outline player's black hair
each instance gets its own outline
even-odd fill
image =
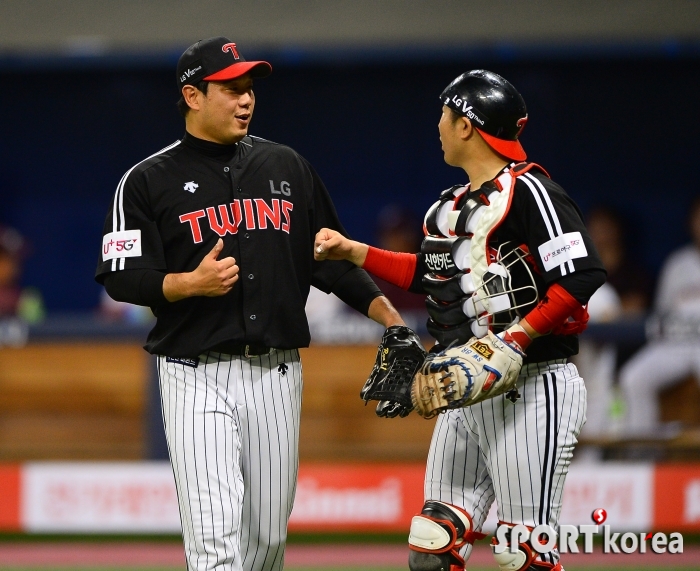
[[[186,117],[190,109],[182,96],[181,96],[176,105],[179,112],[182,117]],[[204,80],[203,80],[194,85],[194,87],[206,95],[207,94],[209,82]]]
[[[450,115],[451,117],[451,121],[453,125],[463,116],[460,115],[456,112],[453,109],[449,108]]]

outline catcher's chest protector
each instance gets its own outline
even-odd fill
[[[508,214],[517,178],[534,167],[547,175],[546,171],[534,163],[521,163],[510,167],[495,179],[483,184],[481,188],[470,193],[469,186],[454,186],[444,191],[438,200],[427,211],[424,222],[425,237],[421,248],[425,262],[430,271],[422,279],[424,289],[428,294],[426,305],[430,318],[427,325],[429,331],[442,346],[455,342],[463,343],[473,336],[482,337],[491,329],[493,314],[508,309],[513,305],[503,301],[505,296],[493,295],[492,288],[485,287],[485,276],[504,272],[494,264],[500,253],[489,246],[489,238]]]

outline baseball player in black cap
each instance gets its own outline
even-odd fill
[[[384,251],[353,241],[333,230],[324,229],[316,236],[316,259],[346,259],[407,290],[427,294],[428,328],[438,343],[410,386],[410,405],[400,400],[406,391],[397,391],[395,402],[428,418],[440,414],[433,435],[425,477],[425,503],[420,514],[413,518],[409,538],[411,571],[455,571],[464,569],[474,541],[483,538],[482,527],[493,501],[497,502],[500,534],[510,545],[494,545],[494,558],[502,571],[562,571],[558,550],[553,545],[543,548],[537,539],[512,539],[512,528],[529,529],[542,525],[557,529],[564,482],[586,411],[585,386],[569,358],[578,352],[578,333],[586,327],[586,301],[605,280],[605,272],[574,202],[540,165],[528,163],[519,136],[528,118],[524,99],[507,80],[487,70],[474,70],[458,76],[441,94],[442,114],[438,126],[446,163],[464,169],[471,182],[446,189],[425,215],[425,239],[419,254],[403,254]]]
[[[325,186],[309,163],[290,148],[247,134],[255,104],[253,79],[271,74],[267,61],[245,61],[238,45],[223,36],[197,42],[185,51],[177,65],[178,106],[185,119],[186,136],[130,168],[120,181],[106,222],[96,277],[115,300],[150,306],[158,319],[144,347],[157,357],[165,429],[177,488],[188,570],[278,570],[283,566],[286,531],[296,485],[302,380],[298,348],[309,345],[310,335],[304,309],[310,285],[335,294],[357,310],[388,327],[404,324],[400,317],[364,271],[347,262],[319,263],[313,259],[313,236],[324,226],[345,234]]]

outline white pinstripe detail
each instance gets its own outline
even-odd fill
[[[537,185],[541,192],[548,207],[558,235],[562,235],[563,233],[557,214],[550,197],[547,191],[540,181],[529,172],[524,175],[530,179]],[[569,270],[572,274],[575,270],[572,259],[567,262]]]
[[[176,142],[160,150],[132,166],[122,177],[117,187],[114,200],[113,209],[113,232],[126,230],[123,200],[123,192],[126,181],[130,173],[138,166],[144,162],[169,150],[179,145],[181,141]],[[111,270],[114,272],[119,264],[119,270],[123,270],[125,265],[125,258],[113,258]]]
[[[525,365],[517,384],[521,397],[513,404],[502,395],[465,409],[456,409],[439,416],[434,431],[426,468],[425,499],[443,501],[463,508],[472,516],[476,532],[481,529],[493,501],[497,502],[499,519],[512,523],[521,523],[533,527],[540,523],[540,511],[548,524],[556,527],[559,519],[565,481],[578,435],[585,419],[585,386],[574,365],[555,361]],[[548,420],[544,409],[545,390],[543,375],[549,384],[551,409]],[[540,559],[555,564],[559,557],[555,550]],[[550,431],[550,444],[545,453],[544,440],[547,425]],[[467,559],[470,553],[471,546],[459,551]],[[545,505],[541,505],[544,490]],[[548,477],[543,481],[543,470]]]
[[[301,366],[298,350],[287,350],[249,359],[214,353],[202,354],[197,368],[166,361],[166,357],[158,357],[164,423],[177,490],[188,571],[216,570],[221,571],[281,571],[283,565],[287,525],[291,512],[297,480],[299,421],[302,389]],[[282,362],[288,366],[283,374],[278,367]]]

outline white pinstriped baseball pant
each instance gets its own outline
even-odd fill
[[[520,523],[533,527],[540,524],[548,524],[556,529],[561,509],[564,484],[578,435],[585,421],[586,403],[586,388],[574,365],[560,360],[524,365],[516,385],[521,397],[513,403],[503,395],[482,402],[477,405],[448,412],[440,416],[434,430],[427,465],[424,491],[426,500],[437,500],[462,507],[472,516],[476,532],[480,531],[492,504],[496,500],[499,521],[511,523]],[[556,551],[541,556],[545,562],[557,563],[559,555]],[[467,559],[471,552],[469,545],[461,554]]]
[[[170,362],[163,356],[157,358],[165,431],[176,484],[188,571],[273,571],[282,569],[288,521],[292,509],[298,474],[298,446],[302,385],[302,373],[298,350],[289,350],[248,358],[217,353],[201,354],[198,367]]]

